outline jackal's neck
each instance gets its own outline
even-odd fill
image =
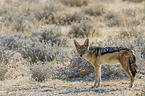
[[[94,58],[93,60],[94,56],[90,50],[88,50],[85,54],[83,58],[84,58],[89,61],[93,63],[94,62]]]

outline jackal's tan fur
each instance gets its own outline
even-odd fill
[[[117,47],[103,47],[105,48],[99,47],[89,47],[89,39],[86,39],[83,45],[80,45],[75,39],[74,42],[75,46],[79,55],[84,58],[91,62],[94,66],[95,70],[95,83],[93,87],[91,88],[101,86],[101,65],[106,64],[121,64],[122,66],[122,67],[128,76],[129,76],[131,84],[130,83],[130,87],[132,87],[134,83],[136,72],[137,74],[137,67],[135,63],[136,59],[131,50],[127,48]],[[99,86],[96,86],[97,85]]]

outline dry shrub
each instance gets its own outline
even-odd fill
[[[123,9],[123,12],[128,16],[136,16],[137,15],[137,11],[135,9],[131,8],[125,8],[127,9]]]
[[[30,69],[32,73],[32,79],[33,77],[36,81],[41,82],[47,79],[48,78],[49,78],[53,76],[55,71],[53,63],[45,62],[39,62],[32,64],[30,68]]]
[[[56,46],[59,46],[55,44],[52,46],[51,42],[40,42],[38,38],[37,37],[35,38],[32,37],[26,40],[22,40],[23,48],[22,46],[19,50],[23,56],[23,58],[27,58],[29,62],[33,62],[44,61],[42,62],[47,61],[52,61],[56,58],[55,57],[59,51],[58,52],[59,47]]]
[[[35,25],[37,26],[38,22],[39,23],[53,24],[52,23],[56,24],[58,19],[57,18],[57,13],[64,9],[64,5],[59,2],[60,1],[54,0],[56,1],[51,0],[47,1],[43,0],[42,2],[38,0],[29,0],[25,1],[21,0],[6,0],[9,1],[3,4],[4,5],[0,4],[0,14],[1,18],[0,19],[0,23],[2,23],[7,29],[5,30],[14,31],[22,32],[31,30],[34,24]]]
[[[4,80],[5,79],[5,75],[8,70],[7,65],[7,64],[9,61],[10,55],[5,52],[5,51],[0,49],[0,80]]]
[[[61,0],[62,3],[68,6],[77,6],[88,5],[89,1],[90,0]]]
[[[68,36],[71,37],[82,37],[80,38],[85,37],[87,37],[93,34],[95,31],[92,24],[88,22],[85,20],[81,20],[81,22],[79,23],[72,23],[71,28],[72,26],[72,30],[69,32]]]
[[[94,72],[94,68],[92,64],[89,62],[85,60],[83,60],[80,58],[72,58],[70,61],[70,65],[65,68],[66,69],[60,70],[59,68],[60,72],[58,72],[59,76],[59,78],[72,78],[81,77],[88,76],[92,73]]]
[[[44,42],[40,42],[38,38],[36,37],[34,38],[33,36],[29,36],[19,33],[20,34],[16,33],[12,33],[14,34],[5,35],[1,37],[1,41],[3,46],[8,49],[11,50],[16,50],[20,52],[22,54],[23,58],[27,58],[30,62],[43,61],[50,61],[54,60],[55,54],[57,49],[56,47],[52,47],[51,43],[50,42],[46,43]]]
[[[22,5],[23,4],[20,0],[18,1],[19,0],[15,1],[19,4],[14,4],[14,2],[12,1],[9,0],[9,1],[8,0],[7,0],[8,2],[4,3],[1,7],[0,5],[0,13],[2,18],[1,18],[0,22],[4,24],[3,25],[8,29],[9,27],[9,31],[19,31],[17,32],[21,31],[23,32],[27,29],[31,28],[31,24],[26,23],[29,22],[33,20],[34,20],[35,16],[34,18],[34,15],[32,15],[32,10],[31,12],[29,8],[27,8],[23,8]],[[28,7],[28,3],[25,2],[24,4],[25,6],[26,7],[26,4]],[[8,1],[12,2],[11,3],[7,3],[10,2]]]
[[[7,71],[7,67],[5,65],[1,64],[0,65],[0,80],[4,80],[5,79],[5,75]]]
[[[124,16],[123,14],[122,16],[123,21],[124,19],[124,26],[137,26],[141,24],[142,23],[141,18],[138,18],[139,15],[144,16],[142,14],[142,10],[140,10],[132,8],[127,8],[123,9]]]
[[[24,31],[26,28],[26,26],[29,27],[31,26],[27,26],[25,22],[26,21],[24,16],[22,15],[20,15],[13,18],[13,20],[14,20],[12,24],[11,23],[12,29],[13,30],[15,30],[19,32],[24,32]]]
[[[45,28],[40,31],[41,32],[33,33],[33,36],[35,36],[39,37],[39,41],[41,42],[45,42],[46,43],[50,42],[52,46],[54,45],[63,46],[61,45],[66,45],[66,39],[61,38],[62,34],[60,28],[58,27],[55,27],[51,28]]]
[[[136,19],[132,19],[131,21],[126,23],[126,25],[131,26],[137,26],[141,24],[141,21]]]
[[[142,54],[144,59],[145,59],[145,46],[143,49],[142,47],[141,54]]]
[[[5,79],[10,80],[11,79],[15,79],[21,77],[28,77],[32,74],[28,73],[30,72],[30,70],[27,64],[26,65],[26,60],[23,59],[22,55],[18,52],[16,51],[9,51],[11,50],[7,51],[12,54],[12,52],[13,52],[13,55],[11,57],[10,59],[9,57],[9,61],[7,65],[7,70],[8,70],[5,75]]]
[[[42,21],[48,24],[49,23],[56,23],[57,12],[59,8],[60,7],[56,5],[51,2],[46,2],[45,4],[37,6],[41,8],[35,9],[34,8],[35,16],[39,21]],[[43,7],[40,7],[41,6]]]
[[[102,65],[101,69],[102,73],[102,79],[106,80],[113,79],[121,79],[129,77],[126,75],[128,74],[126,74],[121,66],[122,65]]]
[[[63,25],[66,24],[64,25],[72,24],[72,22],[80,22],[83,18],[83,13],[81,12],[74,12],[72,13],[64,13],[59,15],[61,16],[58,16],[59,20],[58,18],[57,24]]]
[[[25,35],[21,33],[17,33],[17,32],[12,34],[8,34],[0,36],[1,43],[0,45],[4,46],[6,50],[7,49],[12,50],[16,50],[18,51],[22,54],[23,58],[28,59],[29,62],[47,61],[53,61],[55,59],[56,55],[60,55],[60,58],[65,55],[61,55],[59,54],[61,53],[60,51],[61,47],[65,46],[66,42],[66,39],[61,38],[61,33],[59,28],[47,28],[42,30],[40,30],[42,31],[35,34],[28,36],[30,35]]]
[[[32,79],[33,77],[36,81],[41,82],[45,80],[46,78],[47,72],[47,68],[43,66],[45,65],[39,64],[34,64],[30,70],[31,70],[32,74]]]
[[[90,5],[86,7],[83,7],[82,9],[86,15],[87,14],[88,14],[92,16],[100,16],[104,14],[105,13],[105,9],[103,5],[100,4],[96,5],[92,4],[94,5]]]
[[[5,52],[4,50],[0,49],[0,63],[4,65],[7,65],[8,61],[9,63],[10,54]],[[2,47],[1,46],[1,48],[2,48]]]
[[[138,3],[144,1],[142,0],[123,0],[121,1],[126,1]]]
[[[36,42],[32,44],[34,44],[34,46],[27,46],[22,52],[21,50],[21,54],[22,54],[24,58],[27,58],[29,62],[33,62],[44,61],[53,61],[55,57],[56,54],[55,53],[52,47],[46,44],[45,46],[45,44],[37,43]],[[48,46],[50,47],[47,47]]]
[[[137,35],[137,32],[135,28],[133,27],[130,28],[122,29],[118,36],[116,37],[123,38],[127,37],[130,38],[135,37],[136,39]]]
[[[107,12],[109,13],[105,14],[105,19],[106,25],[110,27],[119,26],[123,26],[124,25],[124,21],[120,15],[114,12]]]

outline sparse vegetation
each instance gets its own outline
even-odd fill
[[[97,4],[99,5],[94,4],[92,5],[87,6],[89,7],[84,7],[81,9],[85,12],[84,13],[91,15],[89,16],[100,16],[104,14],[105,12],[105,7],[104,6],[100,4],[101,5]]]
[[[73,23],[74,22],[80,22],[83,18],[84,20],[83,13],[81,12],[76,12],[72,13],[65,13],[60,15],[62,16],[59,16],[59,19],[57,24],[62,25],[69,25]]]
[[[36,81],[41,82],[51,77],[52,77],[56,70],[54,68],[52,63],[48,62],[38,62],[36,63],[35,63],[31,65],[29,66],[31,66],[30,70],[32,71],[32,79],[33,77]]]
[[[88,95],[94,96],[99,95],[103,96],[110,95],[124,95],[133,96],[131,95],[144,96],[145,94],[145,79],[144,75],[145,63],[145,25],[144,21],[145,19],[144,6],[145,0],[0,0],[0,69],[0,95],[61,95]],[[136,77],[134,89],[128,89],[129,81],[127,76],[120,65],[102,65],[102,87],[94,89],[90,89],[94,82],[94,68],[91,63],[83,59],[79,58],[73,43],[73,39],[76,39],[81,44],[86,38],[90,38],[90,46],[94,45],[103,47],[106,46],[118,46],[130,48],[134,53],[136,55],[138,68],[138,73]]]
[[[53,4],[54,2],[50,0],[50,1],[44,3],[42,7],[37,9],[38,8],[34,9],[35,15],[36,18],[40,21],[42,21],[46,23],[46,24],[50,24],[57,23],[57,13],[59,10],[60,9],[61,9],[59,5],[55,4],[57,5]],[[38,6],[36,7],[38,7],[42,6],[40,5]]]
[[[46,43],[51,43],[52,46],[56,45],[55,44],[59,46],[65,45],[66,43],[66,39],[62,39],[61,37],[62,35],[61,31],[59,27],[54,27],[56,28],[46,28],[42,30],[40,31],[42,32],[33,33],[33,36],[38,37],[40,38],[38,38],[41,43],[45,42]]]
[[[83,20],[79,23],[72,23],[72,29],[69,33],[68,36],[71,37],[80,37],[80,38],[84,37],[88,37],[93,34],[95,30],[93,28],[93,24],[90,23],[85,20]]]
[[[64,4],[70,6],[77,6],[88,5],[89,1],[90,0],[59,0]]]
[[[107,26],[110,27],[112,27],[119,26],[117,27],[122,26],[124,25],[124,21],[120,15],[114,12],[108,12],[105,16],[105,21]]]
[[[123,9],[123,11],[126,15],[131,16],[136,16],[137,14],[135,13],[137,13],[135,9],[129,8],[127,9]]]
[[[138,2],[142,2],[144,0],[122,0],[124,1],[128,1],[138,3]]]
[[[127,37],[130,38],[137,37],[138,34],[141,34],[135,30],[136,29],[132,27],[127,29],[122,29],[119,35],[118,36],[118,37],[123,38]]]

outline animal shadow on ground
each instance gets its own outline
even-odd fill
[[[108,93],[110,92],[103,89],[93,89],[87,88],[89,89],[83,89],[79,90],[81,89],[77,89],[74,91],[68,91],[60,93],[58,94],[66,94],[73,93],[71,94],[76,93],[91,92],[94,91],[94,92],[99,93]]]
[[[95,88],[91,88],[91,86],[89,86],[84,88],[78,89],[80,88],[74,88],[74,90],[70,90],[72,89],[68,86],[68,87],[65,91],[58,93],[61,94],[69,94],[82,93],[90,92],[94,92],[98,94],[106,93],[106,94],[110,92],[117,91],[117,89],[114,89],[108,90],[105,88],[101,87]],[[79,82],[81,81],[88,82],[89,81],[91,83],[95,81],[93,80],[89,80],[85,78],[74,78],[76,79],[72,78],[74,79],[62,79],[69,82],[73,82],[71,83],[75,82]],[[86,84],[86,86],[87,86],[87,85]]]

